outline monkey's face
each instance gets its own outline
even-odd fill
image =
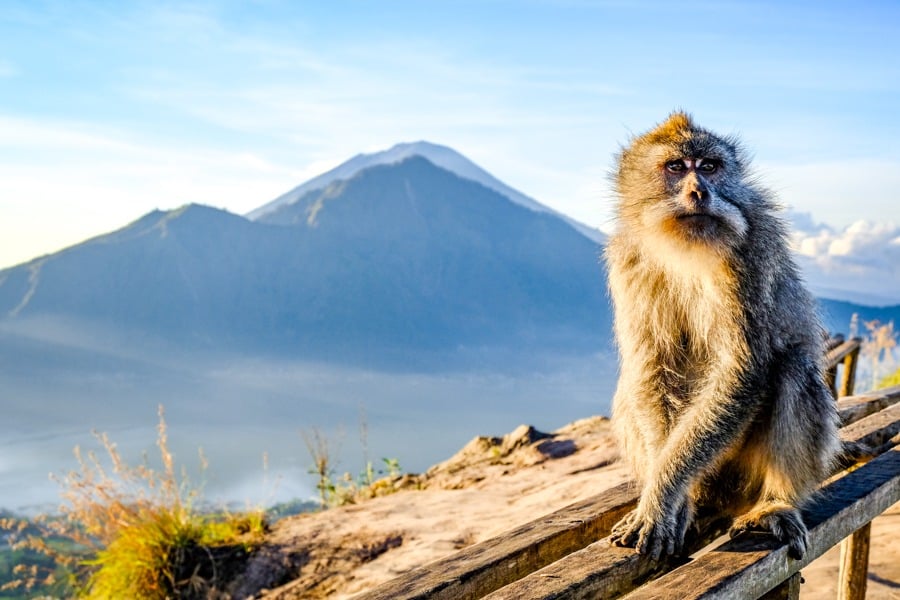
[[[680,250],[689,250],[699,246],[715,250],[724,250],[737,247],[747,232],[748,223],[744,214],[748,196],[740,150],[735,143],[694,126],[686,116],[677,114],[652,131],[635,139],[631,145],[622,151],[616,182],[620,198],[619,213],[621,224],[651,242],[662,244],[661,251],[668,252],[674,244]]]
[[[716,152],[707,154],[693,153],[688,154],[663,152],[657,168],[666,195],[655,210],[651,209],[647,216],[658,221],[656,225],[666,234],[679,237],[685,241],[710,244],[731,244],[741,238],[746,231],[747,225],[739,206],[720,191],[727,186],[729,164],[733,164],[733,159],[724,152]]]

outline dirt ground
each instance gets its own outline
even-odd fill
[[[595,417],[579,421],[547,435],[525,426],[501,438],[476,438],[449,460],[431,468],[427,473],[394,482],[401,491],[353,505],[278,521],[264,550],[253,560],[233,598],[252,596],[272,600],[303,598],[349,598],[416,567],[448,555],[471,544],[480,542],[627,480],[630,476],[619,458],[606,418]],[[867,596],[871,600],[900,600],[900,503],[874,521]],[[801,596],[807,600],[835,598],[839,556],[837,546],[804,569]]]

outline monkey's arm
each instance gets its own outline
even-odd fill
[[[685,531],[691,520],[693,509],[688,498],[688,492],[693,481],[715,466],[723,454],[741,437],[758,410],[757,403],[750,395],[736,394],[739,378],[737,370],[732,365],[720,364],[712,375],[707,386],[700,391],[675,425],[651,466],[638,506],[633,513],[616,527],[612,536],[613,542],[625,545],[635,545],[639,552],[649,554],[654,558],[680,551]]]

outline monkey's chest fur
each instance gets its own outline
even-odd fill
[[[748,337],[753,329],[735,278],[727,270],[713,268],[699,274],[688,265],[681,272],[648,270],[632,275],[633,290],[626,305],[617,311],[617,318],[641,319],[638,342],[642,349],[628,358],[637,363],[624,367],[654,371],[648,380],[655,389],[645,390],[656,402],[657,417],[663,439],[667,438],[683,419],[692,419],[691,405],[714,398],[724,406],[743,401],[740,396],[747,393],[745,385],[752,375],[753,356]],[[767,444],[762,438],[769,429],[768,416],[772,411],[763,410],[741,432],[733,432],[735,439],[728,452],[695,480],[690,493],[699,505],[740,511],[757,499],[766,473],[757,465],[765,461],[760,449]],[[763,407],[775,401],[764,385],[753,389],[754,401]]]

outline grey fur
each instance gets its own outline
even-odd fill
[[[803,286],[786,242],[786,232],[772,197],[750,177],[748,160],[736,138],[719,136],[694,124],[689,115],[674,112],[663,124],[633,140],[620,152],[615,180],[618,197],[617,228],[605,252],[615,313],[615,330],[621,356],[620,376],[613,406],[613,421],[624,452],[643,488],[637,509],[615,526],[612,540],[656,557],[681,551],[685,532],[699,505],[735,516],[734,531],[763,528],[788,544],[793,556],[805,553],[808,534],[797,509],[831,470],[839,447],[837,409],[822,376],[823,334],[812,298]]]

